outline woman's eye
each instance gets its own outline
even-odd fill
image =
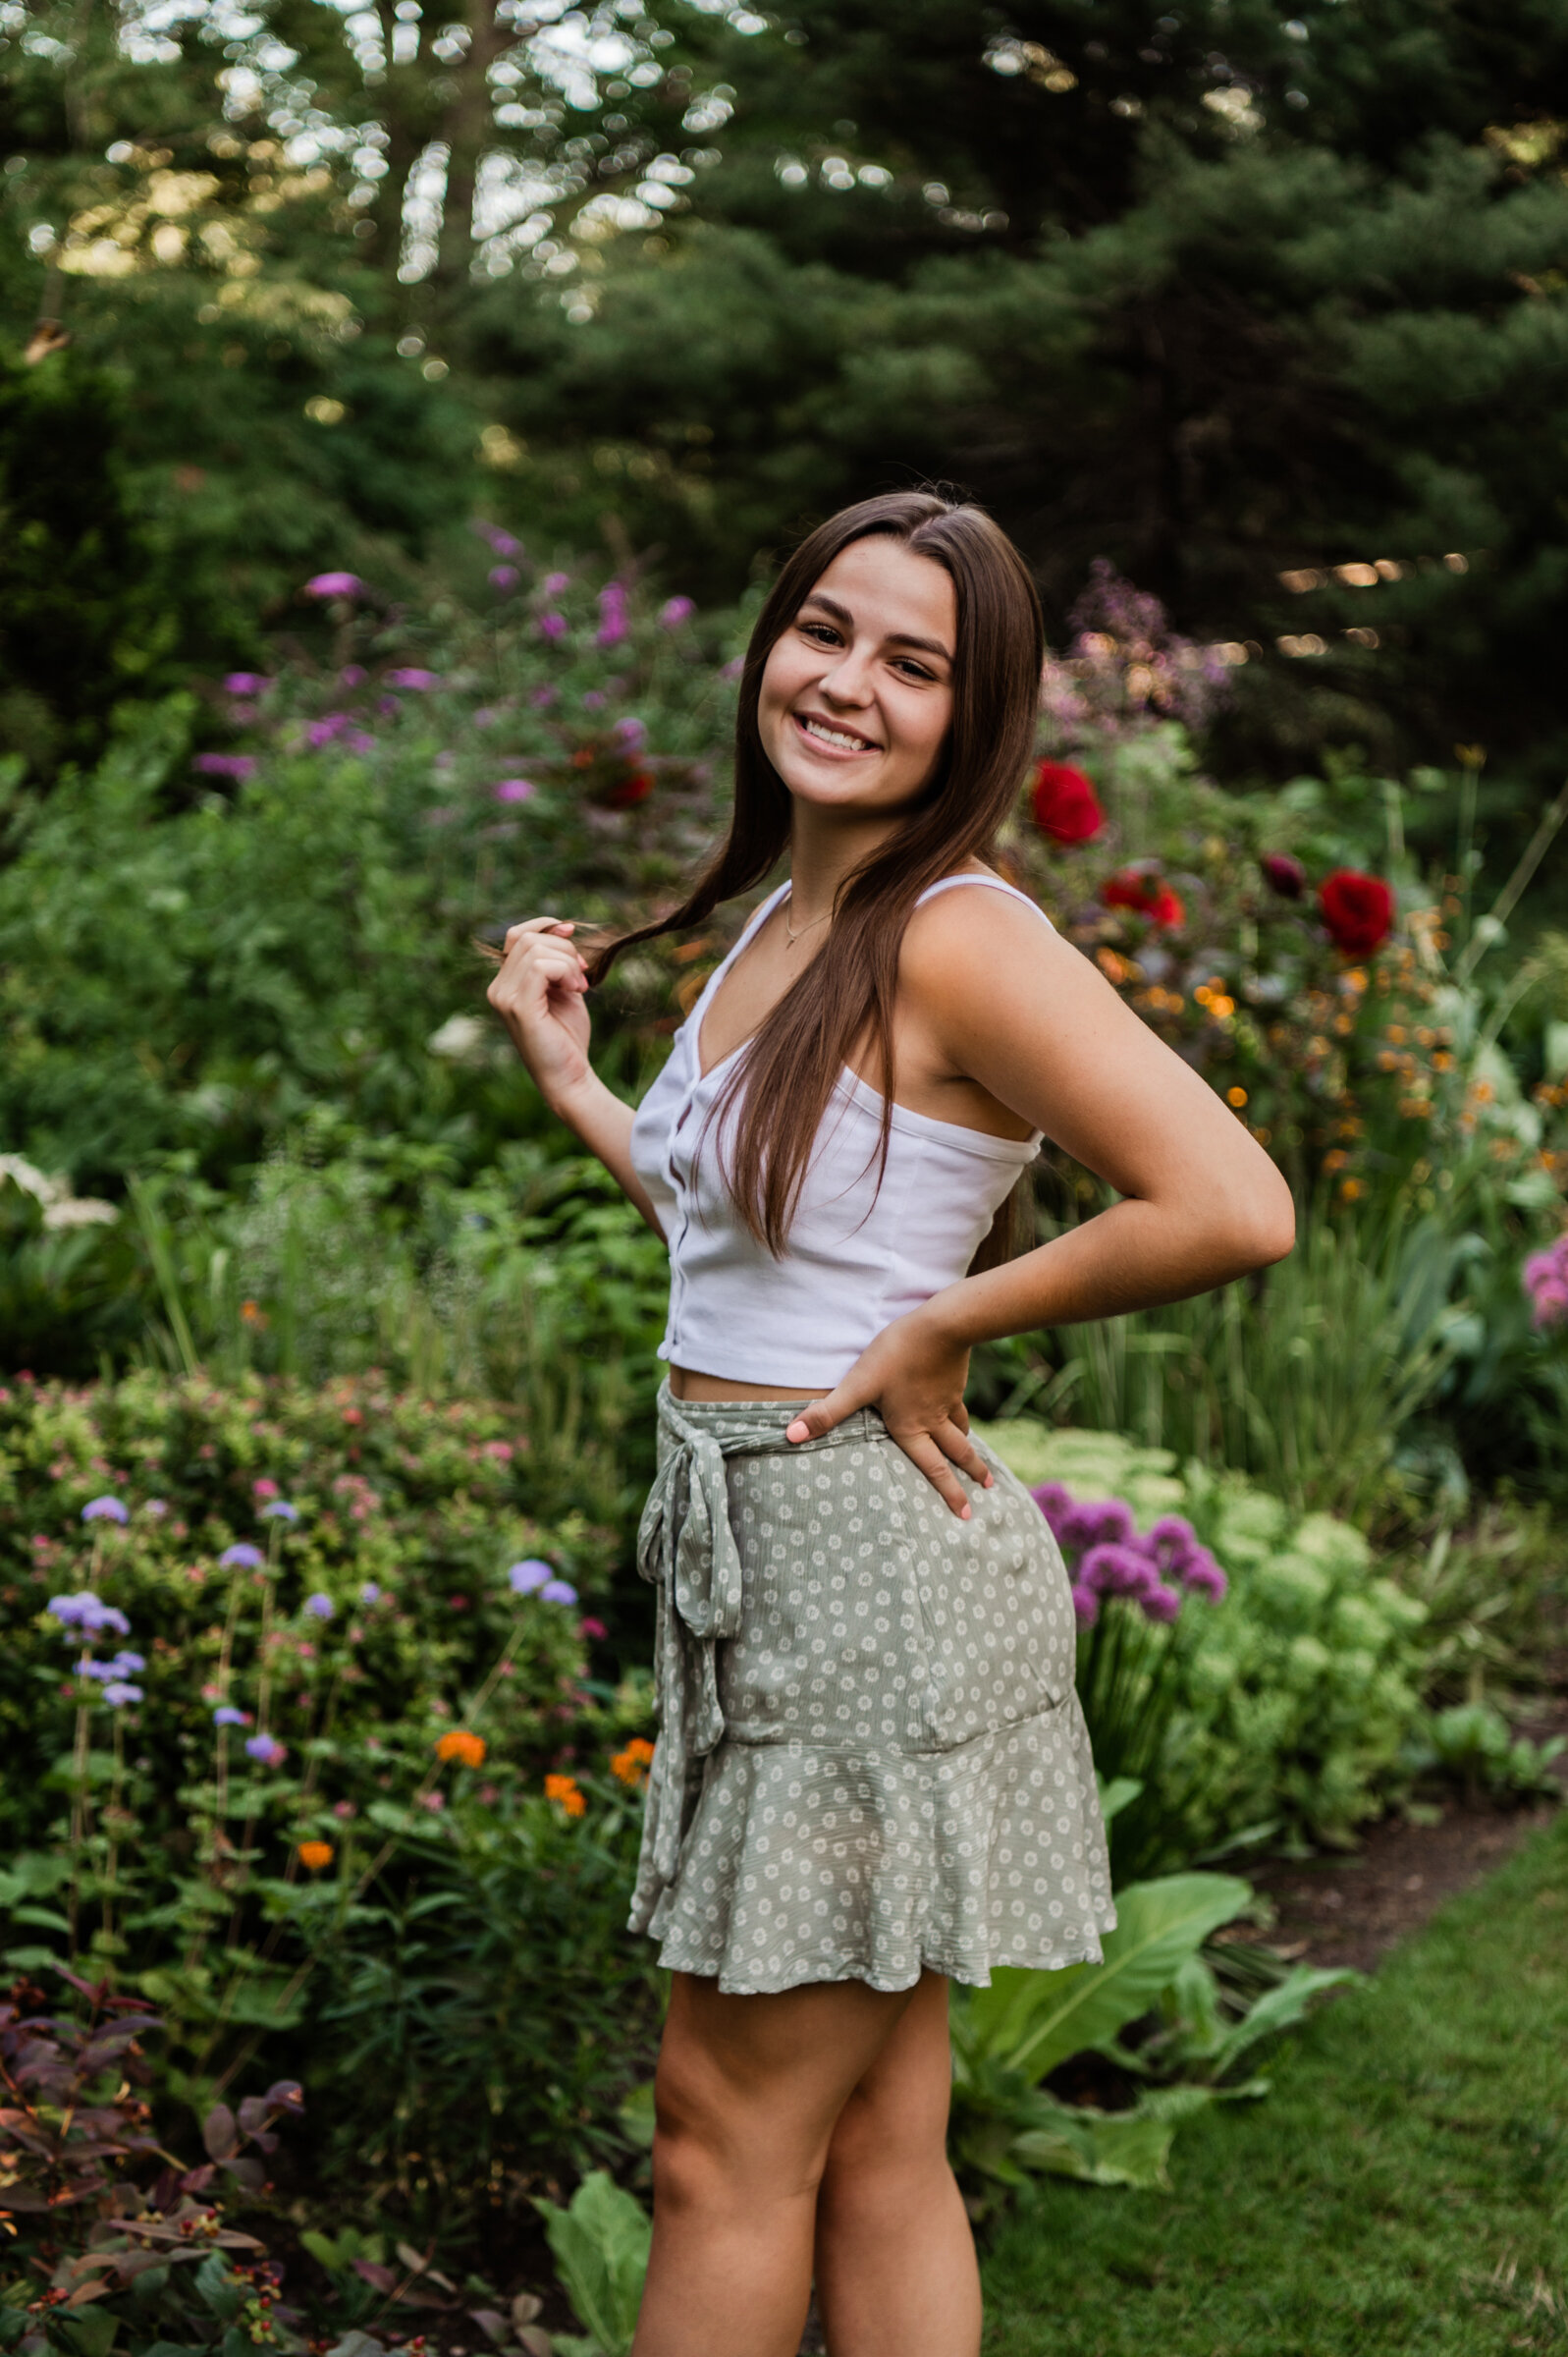
[[[804,623],[800,627],[804,634],[825,643],[838,643],[838,634],[832,627],[821,623]]]

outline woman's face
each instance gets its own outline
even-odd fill
[[[770,652],[762,679],[758,717],[763,748],[788,790],[800,801],[856,815],[894,814],[917,798],[939,760],[950,725],[957,610],[953,584],[946,569],[885,534],[855,540],[833,559]]]

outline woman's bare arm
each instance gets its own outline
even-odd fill
[[[594,1072],[589,1058],[591,1027],[585,997],[587,986],[583,959],[572,944],[571,921],[541,917],[512,927],[507,934],[504,960],[486,992],[549,1106],[606,1167],[647,1224],[663,1240],[663,1229],[630,1161],[630,1137],[634,1114]]]

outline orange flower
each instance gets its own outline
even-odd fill
[[[302,1865],[311,1872],[323,1870],[331,1864],[334,1854],[331,1844],[320,1839],[310,1839],[297,1844],[297,1855]]]
[[[475,1769],[482,1765],[486,1755],[485,1740],[466,1730],[453,1730],[440,1737],[435,1747],[438,1759],[444,1762],[456,1760],[467,1767]]]
[[[630,1787],[639,1782],[654,1754],[654,1746],[644,1738],[632,1738],[622,1750],[613,1755],[610,1763],[613,1775]]]
[[[568,1817],[579,1817],[585,1812],[586,1801],[573,1777],[563,1774],[550,1774],[545,1778],[545,1792],[547,1799],[561,1803]]]

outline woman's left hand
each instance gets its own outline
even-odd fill
[[[960,1471],[984,1487],[994,1486],[994,1478],[971,1440],[963,1394],[968,1372],[969,1349],[941,1333],[934,1320],[917,1309],[883,1329],[833,1392],[806,1407],[786,1428],[785,1440],[795,1443],[821,1437],[861,1407],[876,1406],[892,1438],[959,1518],[971,1518],[972,1509],[957,1477]]]

